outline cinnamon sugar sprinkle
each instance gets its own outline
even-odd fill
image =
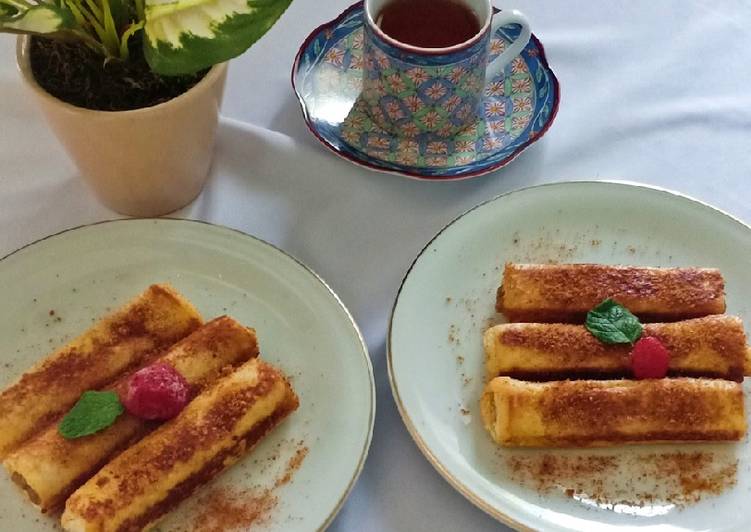
[[[216,488],[200,499],[199,503],[203,508],[202,512],[193,523],[193,531],[220,532],[226,530],[263,524],[268,521],[272,511],[278,503],[278,499],[269,488],[256,496],[245,491],[235,492],[226,488]]]
[[[294,473],[297,471],[308,453],[308,447],[303,446],[301,442],[294,455],[287,462],[283,475],[275,481],[274,488],[277,488],[290,482]]]
[[[290,482],[304,460],[308,453],[308,447],[300,440],[294,453],[288,460],[285,466],[271,486],[261,489],[254,489],[240,490],[224,487],[217,487],[211,488],[197,499],[195,507],[199,509],[197,515],[192,516],[190,532],[222,532],[232,530],[244,530],[251,526],[255,527],[268,524],[279,501],[276,490]]]
[[[513,454],[506,457],[505,464],[510,479],[543,495],[559,492],[586,505],[637,515],[657,515],[675,507],[682,508],[706,498],[718,495],[736,484],[738,461],[731,451],[689,451],[685,452],[643,453],[625,456],[621,455],[593,454]]]

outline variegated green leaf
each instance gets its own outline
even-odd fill
[[[26,10],[19,10],[15,13],[6,15],[0,11],[0,31],[19,33],[46,34],[58,33],[76,27],[76,22],[71,12],[65,8],[60,7],[53,5],[45,4],[32,7]]]
[[[145,55],[151,67],[155,72],[165,75],[174,75],[191,73],[235,57],[243,52],[268,31],[289,5],[292,0],[146,0],[146,17],[144,46]]]
[[[12,17],[18,13],[18,9],[16,7],[0,2],[0,19],[8,17]]]

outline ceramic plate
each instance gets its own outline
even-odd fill
[[[87,328],[93,319],[115,308],[154,282],[169,282],[193,302],[205,318],[228,314],[257,330],[263,358],[285,370],[300,398],[300,409],[262,441],[251,454],[181,506],[159,526],[161,532],[182,530],[203,511],[195,501],[222,488],[270,508],[253,523],[253,528],[307,531],[326,528],[342,505],[361,470],[370,443],[374,418],[374,384],[372,370],[365,344],[351,316],[330,288],[305,266],[269,244],[236,231],[199,222],[163,219],[112,221],[69,230],[27,246],[0,261],[0,283],[3,303],[0,307],[0,389],[55,347]],[[40,517],[4,473],[0,473],[0,530],[56,530],[55,520]],[[304,448],[308,453],[289,482],[263,495],[285,472],[285,464]]]
[[[484,356],[480,337],[487,326],[501,320],[494,312],[495,293],[506,261],[533,262],[586,262],[664,266],[703,266],[720,268],[726,280],[728,312],[741,316],[749,331],[751,292],[751,227],[707,205],[667,191],[623,183],[575,182],[540,186],[509,193],[472,209],[442,230],[424,249],[408,272],[396,301],[391,322],[388,359],[392,390],[404,421],[423,454],[458,491],[491,515],[517,529],[539,529],[548,531],[697,530],[751,530],[751,514],[747,501],[751,487],[751,446],[747,438],[740,444],[638,446],[591,450],[506,450],[495,447],[481,424],[478,402],[484,382]],[[747,411],[751,391],[746,384]]]
[[[534,34],[523,52],[507,66],[504,72],[486,85],[480,122],[449,138],[436,138],[432,135],[420,134],[413,138],[396,138],[373,124],[358,97],[362,89],[363,43],[363,4],[358,2],[332,21],[314,30],[300,48],[293,67],[292,82],[300,103],[306,123],[313,134],[336,155],[368,168],[420,179],[435,180],[465,179],[485,174],[504,166],[545,133],[554,120],[559,105],[559,84],[547,62],[542,45]],[[491,40],[490,60],[495,57],[519,34],[519,27],[509,26],[498,30]],[[421,92],[421,98],[429,98]]]

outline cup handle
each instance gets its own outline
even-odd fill
[[[500,75],[507,64],[520,53],[529,42],[531,35],[530,25],[526,17],[519,10],[509,10],[496,13],[493,17],[491,23],[491,38],[500,27],[510,24],[516,24],[521,26],[521,30],[517,38],[497,57],[486,66],[486,80],[488,81]]]

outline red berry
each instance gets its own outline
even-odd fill
[[[659,339],[652,337],[642,337],[635,345],[631,354],[631,362],[633,374],[636,379],[654,379],[666,377],[668,371],[670,356],[669,352]]]
[[[129,413],[137,417],[148,420],[165,420],[175,417],[189,401],[189,384],[181,374],[170,365],[165,363],[155,363],[136,372],[130,377],[122,402]]]

